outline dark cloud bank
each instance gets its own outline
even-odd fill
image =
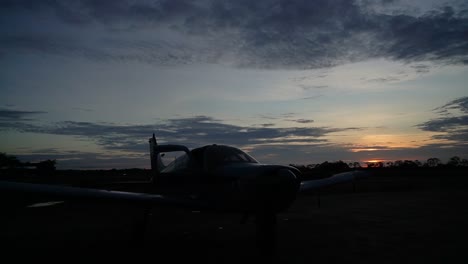
[[[246,127],[226,124],[219,120],[204,116],[197,116],[188,118],[171,119],[164,123],[148,125],[122,125],[107,123],[101,123],[66,121],[55,123],[51,125],[39,125],[23,122],[0,122],[0,128],[23,132],[40,133],[58,135],[67,135],[92,139],[105,149],[136,152],[147,152],[148,148],[147,139],[155,132],[160,142],[178,142],[193,147],[209,144],[226,144],[239,146],[258,145],[270,143],[287,143],[314,144],[326,142],[322,137],[332,133],[360,129],[358,128],[301,127],[282,128],[266,127]]]
[[[6,52],[30,51],[64,55],[73,54],[104,61],[139,61],[157,64],[181,64],[198,62],[209,63],[226,63],[241,67],[276,68],[320,68],[373,58],[384,58],[406,62],[427,61],[454,64],[466,64],[468,60],[468,10],[461,6],[444,6],[416,17],[400,12],[389,14],[376,12],[369,4],[376,1],[326,0],[305,1],[301,0],[248,0],[200,1],[178,0],[144,1],[102,1],[92,0],[70,1],[1,1],[0,14],[46,14],[71,27],[90,28],[97,25],[106,27],[110,33],[98,43],[87,45],[83,39],[64,36],[64,32],[45,33],[40,25],[33,25],[30,32],[2,34],[0,50]],[[157,28],[180,35],[181,39],[172,41],[166,40],[163,32],[160,39],[143,39],[130,34],[142,30],[149,32]],[[392,5],[399,1],[381,1],[382,5]],[[17,27],[28,27],[19,23]],[[3,25],[2,30],[10,25]]]

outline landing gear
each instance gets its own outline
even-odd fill
[[[145,236],[147,229],[148,224],[151,213],[151,206],[147,205],[143,208],[143,216],[139,215],[135,216],[133,234],[133,241],[135,246],[140,247],[144,245],[145,243]]]
[[[275,212],[268,210],[266,211],[258,212],[256,218],[257,245],[260,254],[264,257],[273,257],[276,249],[277,237],[276,231],[277,221],[277,217]]]

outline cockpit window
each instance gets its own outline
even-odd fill
[[[249,156],[245,153],[237,149],[229,149],[225,154],[223,158],[223,161],[226,162],[232,162],[251,163],[256,163],[256,162],[253,158]]]
[[[228,164],[235,163],[258,163],[255,159],[244,152],[236,148],[227,146],[212,145],[192,150],[190,157],[186,153],[176,158],[160,171],[162,173],[169,173],[180,172],[189,169],[199,169],[203,168],[208,170]]]
[[[162,168],[161,173],[167,173],[181,171],[187,169],[189,162],[189,157],[185,153],[180,156],[176,158],[171,162],[163,169]]]
[[[259,163],[255,159],[250,156],[242,151],[236,148],[225,146],[220,146],[214,145],[207,148],[205,154],[205,165],[207,169],[213,168],[227,164],[232,163]]]

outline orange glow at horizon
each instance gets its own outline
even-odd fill
[[[371,160],[367,160],[363,162],[368,163],[368,162],[371,163],[384,162],[387,160],[381,159],[375,159]]]
[[[386,133],[380,133],[362,134],[362,132],[351,133],[351,134],[344,136],[337,136],[333,135],[328,137],[331,141],[337,142],[336,143],[345,145],[349,151],[354,153],[365,152],[371,153],[374,152],[379,154],[385,156],[384,152],[401,149],[416,149],[429,144],[446,143],[450,143],[443,140],[435,139],[432,137],[438,133],[430,132],[421,132],[417,131],[408,133],[403,133],[400,131],[386,131]]]
[[[386,147],[390,149],[401,148],[417,148],[421,146],[426,145],[429,143],[440,143],[440,140],[435,140],[431,137],[436,133],[429,133],[425,133],[411,134],[379,134],[365,135],[360,138],[359,141],[361,145],[369,147],[363,148],[356,147],[352,150],[353,152],[366,151],[374,151],[381,150],[372,146],[382,146]]]

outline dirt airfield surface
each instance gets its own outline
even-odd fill
[[[376,176],[359,180],[354,188],[348,183],[331,187],[318,194],[301,194],[289,210],[278,215],[278,240],[277,249],[271,260],[257,254],[254,217],[241,225],[241,215],[207,213],[175,208],[153,207],[144,239],[135,235],[135,225],[140,222],[144,208],[129,205],[88,202],[68,201],[45,207],[27,207],[31,204],[4,197],[2,203],[3,211],[0,223],[0,236],[2,256],[20,260],[43,260],[51,262],[104,260],[108,262],[159,261],[193,263],[231,263],[254,262],[293,263],[468,263],[468,177],[454,176]]]

